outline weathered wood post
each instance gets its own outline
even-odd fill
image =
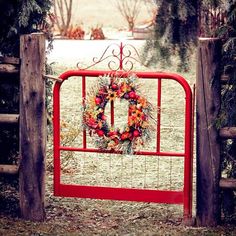
[[[20,56],[21,60],[20,77],[20,159],[19,180],[20,202],[21,215],[25,219],[35,221],[41,221],[45,219],[44,197],[45,193],[45,167],[46,145],[46,119],[45,96],[45,83],[43,78],[45,63],[45,38],[44,34],[38,33],[36,34],[22,35],[20,39]]]
[[[196,103],[197,111],[197,122],[196,126],[197,132],[197,142],[196,146],[197,156],[197,201],[196,218],[198,226],[214,226],[218,224],[220,220],[219,179],[220,181],[220,142],[217,129],[214,125],[220,109],[220,69],[221,47],[221,41],[218,39],[210,39],[200,38],[199,41],[197,63]]]

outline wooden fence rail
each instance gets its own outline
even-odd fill
[[[15,124],[13,123],[18,123],[19,119],[19,114],[0,114],[0,123],[13,124],[11,123]]]
[[[10,77],[15,79],[17,81],[19,80],[20,74],[19,76],[20,70],[19,71],[20,65],[20,59],[15,57],[6,57],[0,56],[0,75],[1,75],[0,79],[0,83],[3,81],[2,78],[4,79],[5,77],[8,78]],[[0,124],[18,124],[19,122],[19,114],[0,114]],[[19,168],[19,166],[17,165],[10,165],[0,164],[0,174],[18,174]],[[1,151],[0,154],[1,156]]]
[[[17,165],[0,165],[0,173],[5,174],[18,174],[19,168],[19,166]]]
[[[222,178],[219,183],[219,186],[224,189],[231,189],[236,190],[236,179],[230,178]]]
[[[223,127],[225,128],[221,128],[219,134],[221,138],[228,139],[236,139],[236,127]]]

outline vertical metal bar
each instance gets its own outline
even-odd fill
[[[110,105],[111,107],[111,125],[113,128],[114,124],[114,101],[111,101]]]
[[[159,186],[159,181],[160,177],[159,179],[160,173],[160,158],[161,157],[157,156],[157,188],[156,186],[157,190]]]
[[[122,189],[123,185],[123,172],[124,162],[123,157],[124,159],[124,155],[121,155],[121,169],[120,182],[120,186]]]
[[[54,153],[54,194],[59,196],[60,192],[60,147],[60,91],[59,93],[61,84],[58,82],[57,81],[54,87],[53,98],[53,133]]]
[[[110,102],[110,109],[111,121],[111,125],[113,128],[114,125],[114,121],[115,123],[114,118],[115,120],[114,115],[115,117],[114,110],[114,102],[112,99]],[[110,82],[112,85],[113,81],[113,77],[110,78]]]
[[[131,189],[133,186],[133,182],[134,168],[134,158],[131,158]]]
[[[82,103],[83,107],[85,106],[86,92],[86,78],[84,74],[82,77]],[[85,150],[87,145],[86,134],[86,130],[84,127],[83,132],[83,147]]]
[[[192,215],[192,198],[191,200],[192,192],[192,142],[192,94],[191,89],[187,90],[186,88],[185,90],[186,94],[185,113],[185,145],[184,176],[184,220],[186,221],[190,219],[191,219]]]
[[[160,152],[160,145],[161,133],[160,135],[161,129],[161,100],[162,86],[162,82],[160,78],[158,78],[157,96],[157,130],[156,143],[157,141],[156,146],[156,151],[159,152]]]
[[[194,125],[195,111],[194,113],[195,109],[195,105],[196,91],[196,87],[194,83],[192,91],[192,115],[191,132],[191,152],[190,156],[191,154],[190,160],[191,158],[190,169],[191,167],[190,172],[191,177],[190,188],[190,207],[192,212],[192,210],[192,193],[193,185],[192,181],[193,175],[193,159],[194,143],[194,131],[195,127]],[[191,214],[193,213],[191,212]]]
[[[121,41],[120,46],[120,64],[119,69],[122,70],[123,70],[123,44]]]
[[[109,157],[109,183],[111,186],[112,180],[112,155],[110,152]]]
[[[169,174],[170,180],[169,178],[170,182],[169,190],[172,190],[172,172],[173,162],[172,161],[173,157],[169,157],[169,162],[170,168],[169,169],[170,173]]]
[[[144,163],[144,178],[143,187],[144,189],[147,188],[147,182],[146,184],[147,178],[147,159],[146,161],[147,156],[145,154]]]

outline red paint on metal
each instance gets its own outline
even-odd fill
[[[82,103],[83,107],[85,105],[86,93],[86,77],[84,76],[82,76]],[[87,145],[86,136],[86,130],[84,127],[83,132],[83,149],[86,149]]]
[[[131,72],[136,74],[138,78],[147,79],[154,79],[158,80],[158,99],[157,104],[161,107],[161,80],[173,80],[178,82],[183,88],[185,92],[185,118],[184,141],[184,153],[172,152],[162,152],[160,149],[160,135],[157,135],[157,146],[155,152],[145,151],[136,152],[135,155],[154,155],[163,157],[167,156],[184,157],[184,183],[183,190],[179,191],[165,191],[145,189],[137,189],[117,188],[93,186],[66,185],[61,183],[60,177],[61,173],[60,164],[60,151],[66,150],[67,151],[95,152],[102,153],[119,153],[119,152],[99,150],[86,147],[86,132],[84,132],[83,147],[68,147],[60,145],[60,87],[62,83],[56,82],[53,93],[54,97],[53,106],[54,146],[54,193],[58,196],[95,198],[121,200],[155,202],[177,204],[183,204],[184,218],[186,220],[192,217],[192,136],[192,91],[185,79],[179,75],[170,73],[152,72]],[[85,96],[85,81],[88,76],[95,79],[100,76],[108,75],[122,77],[127,77],[130,72],[118,71],[113,72],[109,71],[75,70],[71,70],[62,74],[60,77],[63,81],[73,76],[82,77],[83,83],[83,99]],[[160,121],[161,114],[158,115],[157,130],[160,130],[161,122]]]
[[[110,104],[110,109],[111,119],[110,123],[111,121],[111,125],[113,128],[115,120],[114,105],[114,101],[111,101]],[[113,82],[113,78],[111,78],[111,84]]]
[[[100,153],[107,153],[122,154],[122,151],[108,150],[104,150],[92,148],[80,148],[74,147],[62,146],[58,148],[62,151],[68,151],[83,152]],[[154,155],[158,156],[162,156],[171,157],[169,156],[178,157],[185,157],[185,153],[169,152],[165,152],[147,151],[138,151],[134,152],[134,155],[145,155],[154,156]]]
[[[157,132],[156,143],[157,141],[156,147],[157,153],[160,153],[160,147],[161,133],[160,135],[161,127],[161,79],[158,79],[157,96],[157,110],[158,108],[157,113]]]
[[[58,196],[69,197],[91,198],[113,200],[123,200],[130,201],[149,202],[161,203],[178,204],[182,204],[183,200],[183,191],[166,191],[154,190],[140,189],[118,188],[107,187],[91,186],[80,186],[61,184],[60,189]]]
[[[53,93],[53,133],[54,157],[54,193],[57,194],[60,188],[60,117],[60,92],[59,94],[61,84],[60,83],[56,83],[53,90],[58,92]]]
[[[120,48],[120,56],[119,63],[120,61],[119,69],[122,70],[123,70],[123,44],[121,41]]]
[[[111,113],[111,125],[113,128],[115,120],[114,107],[114,101],[111,101],[110,105]]]

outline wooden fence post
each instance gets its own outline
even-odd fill
[[[20,39],[20,55],[21,59],[20,76],[20,159],[19,180],[20,202],[21,216],[25,219],[35,221],[41,221],[45,219],[45,210],[44,206],[45,198],[45,167],[46,145],[46,119],[45,96],[45,83],[43,78],[45,63],[45,35],[40,33],[34,33],[36,34],[22,35]]]
[[[197,75],[196,92],[197,122],[196,126],[197,132],[197,142],[196,146],[197,156],[197,201],[196,218],[198,226],[214,226],[218,224],[220,220],[219,179],[220,181],[220,142],[217,130],[214,124],[218,115],[220,108],[220,69],[221,47],[221,41],[218,39],[210,39],[200,38],[199,40],[197,64]]]

